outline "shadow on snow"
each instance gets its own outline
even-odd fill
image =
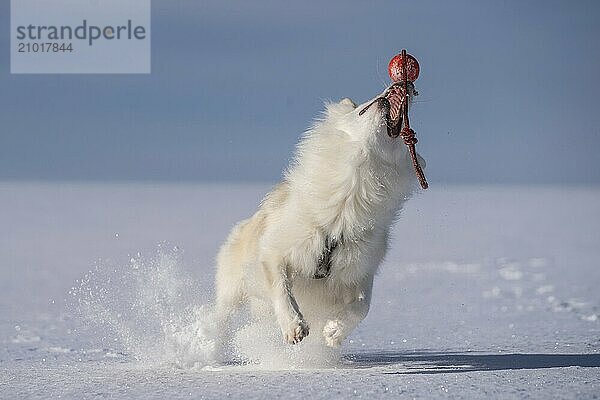
[[[397,367],[398,371],[384,373],[391,374],[428,374],[462,372],[534,369],[565,367],[600,367],[600,354],[487,354],[443,352],[422,351],[409,353],[387,352],[350,354],[343,357],[351,368],[368,368],[384,366],[392,366]]]

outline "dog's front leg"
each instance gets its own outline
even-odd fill
[[[370,306],[373,281],[374,276],[369,276],[353,290],[351,290],[343,301],[342,309],[335,318],[327,321],[323,329],[323,334],[327,345],[331,347],[338,347],[342,342],[357,326],[366,316],[369,310]]]
[[[284,338],[288,343],[293,344],[299,343],[305,337],[309,334],[309,328],[302,314],[299,309],[297,302],[292,293],[292,285],[289,268],[281,265],[280,263],[275,264],[266,262],[262,262],[266,277],[270,284],[272,305]]]

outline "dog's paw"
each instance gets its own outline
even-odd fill
[[[305,321],[301,320],[294,320],[289,326],[286,330],[283,331],[283,335],[286,342],[290,344],[296,344],[302,341],[309,333],[309,328]]]
[[[338,320],[328,320],[323,329],[323,335],[325,339],[327,346],[332,347],[339,347],[344,339],[345,338],[343,326],[342,322]]]

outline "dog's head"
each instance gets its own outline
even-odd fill
[[[401,131],[403,121],[399,113],[398,97],[395,92],[399,84],[393,84],[380,94],[362,104],[357,105],[350,99],[346,98],[337,103],[332,103],[327,106],[327,119],[335,121],[336,128],[348,134],[353,140],[361,143],[363,147],[378,154],[385,160],[391,162],[396,162],[401,158],[407,156],[407,150],[401,138],[396,135]],[[409,100],[417,94],[412,83],[409,83]],[[393,129],[388,128],[393,125]]]

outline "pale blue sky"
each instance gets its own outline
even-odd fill
[[[600,1],[374,1],[332,1],[322,2],[154,0],[152,14],[152,75],[9,75],[9,0],[0,1],[0,105],[0,180],[40,180],[272,181],[279,178],[302,131],[321,110],[323,101],[347,96],[361,102],[379,92],[388,81],[386,69],[389,58],[404,46],[419,59],[422,70],[417,86],[421,95],[413,108],[411,120],[420,141],[417,148],[428,161],[427,175],[431,182],[468,183],[600,183],[600,101]]]

